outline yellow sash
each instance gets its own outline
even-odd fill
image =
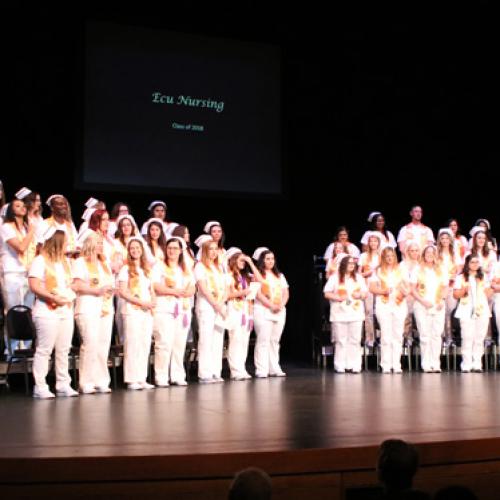
[[[400,286],[403,280],[403,277],[400,269],[397,268],[391,272],[396,274],[396,283],[395,287],[397,291],[395,298],[396,305],[399,305],[403,302],[404,296],[400,289]],[[380,287],[383,292],[389,290],[387,278],[387,274],[380,269],[377,273],[380,281]],[[384,303],[388,303],[391,296],[382,295],[380,300]]]
[[[473,312],[477,317],[481,316],[484,310],[484,303],[485,301],[487,306],[487,300],[481,300],[481,297],[485,298],[484,280],[479,280],[478,281],[476,277],[477,286],[476,293],[476,306]],[[460,299],[461,304],[465,305],[469,303],[469,293]],[[466,288],[466,282],[463,282],[462,290]],[[469,280],[470,282],[470,277]]]
[[[19,254],[18,257],[24,268],[25,268],[27,271],[36,254],[36,242],[34,237],[32,239],[25,251]],[[12,221],[11,225],[12,224],[16,233],[16,237],[19,243],[22,243],[25,237],[22,233],[18,228],[16,223]]]
[[[281,280],[271,273],[267,272],[264,280],[261,286],[261,290],[264,296],[269,300],[275,305],[280,305],[282,301],[282,291]]]
[[[57,274],[54,266],[44,255],[45,269],[45,286],[46,290],[50,293],[55,293],[58,287]],[[65,287],[69,289],[72,279],[70,265],[65,257],[61,262],[63,266],[65,277]],[[48,309],[54,310],[59,307],[63,307],[64,306],[59,306],[54,302],[46,302]],[[71,308],[71,303],[67,303],[66,306]]]
[[[426,277],[424,269],[420,268],[418,273],[417,280],[417,290],[422,299],[425,295],[426,291],[426,287],[425,280],[426,282]],[[444,295],[445,286],[441,283],[441,274],[439,271],[435,271],[436,277],[440,282],[436,290],[435,305],[439,304],[439,302],[445,298]]]
[[[217,269],[213,266],[205,267],[207,274],[207,284],[209,291],[217,302],[224,298],[225,288],[224,275],[220,269],[221,268]]]
[[[112,285],[112,281],[111,272],[107,266],[105,262],[99,261],[95,261],[90,262],[85,259],[85,262],[89,276],[89,282],[91,288],[97,288],[104,285]],[[105,316],[110,313],[112,306],[112,294],[106,294],[103,298],[102,306],[101,311],[101,316]],[[106,276],[106,278],[101,284],[100,279],[100,275],[97,262],[99,262],[102,269]]]
[[[164,274],[165,274],[165,286],[171,288],[176,288],[175,273],[175,269],[170,267],[164,262],[162,262]],[[183,272],[183,282],[179,284],[179,288],[187,289],[189,286],[189,282],[185,281],[189,274],[187,270]],[[190,298],[181,298],[182,309],[186,310],[190,309]],[[176,299],[176,297],[172,296],[167,296],[173,299]]]

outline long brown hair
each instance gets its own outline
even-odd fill
[[[203,242],[200,261],[202,262],[205,267],[209,268],[211,264],[208,254],[210,245],[213,243],[217,244],[212,238],[204,243]],[[214,261],[215,266],[218,267],[219,265],[219,255],[217,252],[217,254]]]
[[[132,277],[137,277],[138,273],[136,262],[131,258],[130,251],[130,245],[135,242],[139,243],[141,247],[142,251],[139,264],[140,267],[143,271],[146,277],[149,277],[150,273],[150,267],[147,260],[145,252],[144,246],[141,240],[135,238],[128,241],[127,247],[127,261],[129,276]]]
[[[183,254],[183,250],[182,246],[180,242],[177,238],[169,238],[166,242],[164,248],[163,247],[164,253],[164,261],[166,266],[170,267],[168,260],[167,253],[167,247],[169,244],[174,242],[178,244],[180,248],[180,252],[179,257],[178,264],[181,268],[184,274],[186,271],[186,263],[185,263]]]
[[[347,268],[349,263],[349,260],[352,259],[353,260],[355,265],[354,270],[350,273],[350,277],[354,280],[356,280],[357,264],[354,260],[354,258],[350,255],[346,255],[348,256],[343,257],[341,261],[338,269],[339,283],[344,283],[347,272]]]
[[[482,250],[481,251],[482,256],[486,259],[489,255],[490,251],[488,243],[488,238],[487,234],[485,229],[485,231],[478,231],[474,234],[473,239],[473,243],[472,247],[471,254],[476,255],[480,254],[479,253],[479,248],[477,244],[477,238],[480,233],[483,233],[485,236],[485,243]]]
[[[245,269],[239,270],[237,263],[238,259],[242,254],[241,252],[238,252],[229,259],[228,263],[229,271],[230,269],[236,288],[241,283],[240,278],[244,279],[247,283],[251,283],[251,277],[250,272],[245,265]]]

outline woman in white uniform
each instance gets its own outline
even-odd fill
[[[438,258],[438,262],[442,272],[448,279],[448,288],[446,300],[445,315],[445,326],[444,330],[445,344],[448,345],[452,342],[452,323],[451,319],[452,313],[456,307],[457,303],[453,296],[453,287],[456,277],[461,270],[463,264],[463,260],[460,256],[460,248],[454,245],[454,235],[451,229],[447,228],[441,228],[438,233],[438,242],[437,246]]]
[[[167,206],[164,201],[159,200],[155,200],[148,205],[149,215],[149,219],[153,218],[161,220],[163,225],[163,230],[166,238],[170,237],[173,230],[178,224],[174,222],[169,221],[167,215]],[[145,222],[141,228],[141,235],[145,236],[147,232],[147,227],[146,229],[147,222]]]
[[[406,246],[403,260],[399,263],[399,268],[403,275],[405,281],[409,284],[413,272],[419,266],[421,253],[419,244],[415,241],[410,241]],[[406,298],[407,306],[407,315],[405,320],[404,333],[404,337],[410,345],[413,341],[413,328],[414,298],[410,293]]]
[[[414,300],[414,312],[419,333],[422,371],[427,372],[441,372],[440,358],[445,318],[445,302],[448,291],[448,273],[442,271],[438,261],[437,251],[434,246],[427,246],[422,253],[421,265],[413,272],[411,279],[411,289]]]
[[[192,271],[196,262],[196,258],[194,253],[190,245],[190,235],[189,230],[186,226],[182,225],[177,225],[172,232],[172,237],[178,237],[184,240],[185,244],[185,249],[183,245],[183,255],[185,263]]]
[[[289,287],[284,274],[279,271],[273,252],[266,248],[261,247],[254,252],[253,257],[262,276],[263,280],[255,301],[254,314],[254,324],[256,335],[256,342],[254,354],[255,374],[256,378],[264,378],[270,376],[282,377],[287,375],[281,368],[279,355],[280,345],[280,340],[283,332],[286,319],[286,305],[289,299]]]
[[[332,242],[328,246],[323,257],[326,262],[333,256],[333,250],[335,243],[339,242],[344,246],[345,252],[354,257],[359,259],[360,252],[358,248],[354,244],[349,241],[349,232],[345,226],[341,226],[337,229],[336,234]]]
[[[365,233],[366,239],[366,251],[362,253],[358,261],[358,269],[366,284],[370,278],[379,266],[380,262],[381,240],[380,232],[375,231]],[[374,315],[374,295],[367,291],[364,302],[365,328],[365,345],[372,346],[375,340]]]
[[[80,349],[79,378],[80,392],[87,394],[112,392],[109,387],[110,379],[108,368],[108,358],[111,340],[114,312],[113,303],[114,279],[108,262],[104,254],[103,236],[95,232],[90,232],[83,243],[81,255],[73,264],[73,283],[77,296],[75,310],[75,318],[82,341]]]
[[[154,364],[156,385],[160,387],[166,387],[170,384],[181,386],[187,385],[184,361],[187,337],[191,321],[191,299],[195,292],[195,283],[192,271],[183,259],[183,240],[177,237],[173,237],[168,240],[165,247],[166,259],[162,262],[158,260],[153,271],[153,280],[154,288],[157,299],[154,317],[155,360]]]
[[[111,267],[113,274],[117,276],[120,271],[127,261],[128,255],[128,244],[131,238],[138,236],[138,230],[134,218],[130,215],[121,215],[117,221],[117,229],[115,237],[113,241],[113,248],[111,260]],[[118,295],[116,298],[116,307],[115,320],[120,341],[123,343],[124,339],[124,332],[122,311],[124,310],[124,306],[123,299]]]
[[[409,285],[403,273],[399,268],[395,251],[387,246],[381,253],[381,264],[370,280],[370,292],[375,295],[375,307],[377,319],[381,330],[381,366],[383,373],[402,373],[401,360],[404,325],[407,312],[406,296],[410,293]]]
[[[118,276],[119,291],[121,298],[125,301],[122,305],[124,335],[124,379],[130,390],[151,389],[155,386],[146,382],[153,329],[153,313],[155,305],[155,296],[151,279],[151,271],[147,261],[142,239],[132,237],[128,243],[127,264],[122,267]]]
[[[44,233],[44,241],[41,253],[33,260],[29,273],[29,285],[36,298],[33,310],[33,319],[37,334],[36,349],[33,362],[33,374],[35,383],[33,395],[36,398],[47,399],[55,397],[46,383],[46,378],[49,368],[49,363],[52,352],[55,348],[56,393],[61,396],[78,396],[77,392],[71,388],[71,378],[68,372],[68,356],[71,346],[74,327],[73,304],[75,295],[72,289],[72,275],[69,261],[64,254],[67,244],[65,231],[50,226]]]
[[[26,207],[22,199],[14,199],[7,207],[4,222],[0,227],[0,248],[2,276],[2,285],[1,289],[3,297],[4,315],[6,316],[8,310],[17,305],[24,305],[33,308],[34,296],[28,286],[28,270],[36,254],[35,226],[29,222]],[[7,353],[18,348],[18,342],[13,340],[7,348]]]
[[[89,220],[88,226],[89,230],[93,231],[101,236],[102,240],[103,250],[106,261],[110,264],[114,253],[114,239],[109,237],[108,233],[109,227],[109,215],[107,211],[102,209],[96,209],[92,214]]]
[[[327,279],[334,274],[336,274],[338,270],[338,266],[343,256],[348,255],[348,250],[346,246],[339,242],[334,242],[332,250],[332,256],[328,260],[326,265],[325,274]]]
[[[324,297],[330,301],[330,317],[332,332],[332,342],[335,342],[334,368],[337,373],[345,373],[345,370],[360,374],[362,359],[361,338],[363,321],[365,317],[363,301],[368,293],[364,278],[357,272],[357,266],[353,257],[348,255],[341,260],[338,273],[330,278],[324,288]]]
[[[461,263],[463,263],[465,257],[468,252],[469,248],[467,238],[461,234],[460,227],[457,220],[453,218],[448,220],[448,227],[452,233],[452,241],[454,248],[456,257],[459,257]]]
[[[19,199],[15,199],[8,206],[5,217],[0,229],[0,239],[2,243],[3,292],[4,306],[7,310],[16,305],[22,304],[32,307],[34,297],[29,290],[28,283],[28,269],[36,254],[35,226],[29,223],[27,212],[24,202]]]
[[[246,361],[248,353],[249,338],[253,327],[253,311],[254,307],[252,294],[255,298],[255,293],[251,289],[251,283],[258,283],[262,281],[262,277],[252,260],[237,247],[232,247],[227,252],[229,272],[229,294],[227,303],[229,343],[227,357],[232,380],[245,380],[251,378],[246,369]]]
[[[226,249],[224,248],[225,236],[222,226],[219,221],[210,221],[205,224],[204,228],[204,232],[211,237],[213,241],[215,241],[217,245],[219,258],[219,262],[223,267],[226,272],[227,270],[227,266]],[[198,259],[200,257],[198,254]]]
[[[380,237],[381,244],[381,248],[388,246],[395,248],[397,247],[397,244],[393,234],[386,228],[385,218],[381,212],[371,212],[368,217],[367,221],[371,223],[371,226],[369,230],[365,232],[361,240],[362,247],[362,251],[366,252],[368,245],[368,237],[374,232],[378,233]]]
[[[460,320],[462,342],[461,351],[462,355],[461,372],[468,372],[473,371],[482,372],[482,357],[484,353],[484,343],[487,333],[491,314],[488,301],[493,291],[485,274],[480,265],[480,260],[477,255],[471,254],[466,257],[462,273],[457,278],[454,285],[454,296],[459,302],[454,316]]]
[[[120,216],[129,215],[131,214],[130,210],[127,204],[122,202],[118,202],[114,204],[110,214],[110,219],[108,229],[108,236],[113,240],[115,237],[117,229],[117,221]]]
[[[218,244],[208,235],[204,235],[196,240],[196,244],[201,248],[201,259],[195,266],[194,273],[197,286],[196,306],[195,306],[199,332],[198,345],[198,375],[200,383],[224,382],[221,376],[223,351],[224,333],[227,315],[226,304],[228,293],[227,276],[220,262]]]
[[[486,232],[484,228],[480,226],[475,226],[471,231],[472,241],[471,254],[478,256],[481,268],[487,276],[490,274],[497,259],[496,252],[489,247]]]
[[[165,254],[166,238],[163,229],[162,220],[153,218],[145,222],[146,228],[145,240],[147,245],[146,249],[148,260],[151,266],[154,266],[158,262],[165,262]]]

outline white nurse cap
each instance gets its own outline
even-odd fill
[[[204,232],[208,234],[212,226],[221,226],[220,222],[216,221],[210,221],[206,223],[203,230],[204,230]]]
[[[166,203],[160,200],[155,200],[150,203],[150,205],[146,208],[151,211],[156,205],[160,205],[164,207],[165,209],[167,208]]]
[[[19,200],[23,200],[27,195],[29,195],[32,191],[26,187],[23,187],[15,193],[15,197]]]
[[[202,234],[194,242],[197,247],[201,248],[203,244],[209,241],[212,241],[212,239],[210,235],[206,234]]]
[[[230,247],[226,252],[225,257],[226,255],[227,260],[231,259],[234,255],[236,255],[240,253],[243,253],[241,249],[237,247]]]
[[[376,216],[381,215],[382,215],[382,213],[378,211],[375,211],[370,213],[367,219],[367,221],[371,223]]]
[[[253,259],[257,261],[261,256],[263,252],[268,251],[269,251],[269,248],[265,247],[258,247],[254,252],[252,256]]]
[[[52,201],[52,200],[58,197],[65,198],[63,195],[59,194],[54,194],[50,196],[49,197],[46,201],[46,205],[49,207]]]

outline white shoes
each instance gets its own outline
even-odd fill
[[[55,394],[48,389],[47,387],[43,388],[38,388],[40,387],[35,386],[33,392],[33,396],[34,398],[43,399],[51,399],[55,398]]]
[[[142,389],[146,390],[150,390],[155,388],[155,386],[146,382],[143,382],[139,385],[141,385]]]
[[[141,384],[139,383],[129,383],[127,387],[130,390],[142,390],[143,388]]]
[[[274,373],[270,373],[270,376],[273,377],[286,377],[286,373],[282,371],[281,371]]]
[[[96,393],[96,390],[94,386],[89,385],[87,386],[80,387],[80,392],[83,394],[92,394]]]
[[[155,384],[157,387],[162,388],[169,387],[169,383],[164,381],[158,382],[158,380]]]
[[[67,386],[61,389],[56,389],[56,392],[57,396],[68,397],[76,397],[80,394],[70,386]]]
[[[171,385],[180,386],[186,386],[189,384],[184,380],[181,380],[177,381],[173,381],[172,380]]]
[[[212,378],[199,378],[199,384],[210,384],[215,383],[215,380]]]
[[[96,389],[96,392],[101,393],[110,393],[112,392],[111,388],[110,388],[106,386],[98,386],[94,389]]]

